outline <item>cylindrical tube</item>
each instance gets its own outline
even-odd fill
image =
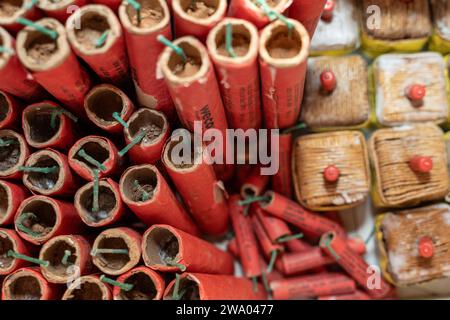
[[[25,164],[26,169],[23,174],[22,179],[25,186],[32,192],[48,196],[70,196],[74,194],[79,187],[78,178],[72,172],[69,166],[67,158],[65,155],[55,150],[49,149],[40,150],[30,155]],[[32,169],[41,170],[43,171],[35,171]]]
[[[123,84],[128,80],[129,74],[129,68],[125,45],[125,40],[119,20],[111,9],[102,5],[86,5],[67,19],[66,26],[67,36],[70,43],[77,56],[84,60],[103,82],[119,85]]]
[[[122,159],[119,155],[116,147],[111,140],[101,136],[86,136],[75,143],[68,152],[69,164],[74,171],[84,179],[90,181],[94,181],[94,174],[93,170],[98,170],[99,178],[108,177],[116,175],[120,172],[122,164]]]
[[[182,231],[167,225],[154,225],[145,232],[143,237],[142,248],[143,259],[145,264],[152,269],[164,272],[175,272],[179,270],[190,272],[198,272],[210,274],[233,274],[234,271],[233,258],[229,253],[219,249],[212,244]]]
[[[336,295],[333,295],[321,296],[317,299],[322,300],[369,300],[371,299],[368,295],[361,291],[357,290],[353,293]]]
[[[284,250],[283,246],[271,242],[261,223],[255,215],[254,214],[251,218],[252,226],[263,253],[265,257],[269,258],[272,254],[276,253],[277,254],[283,252]]]
[[[311,39],[313,36],[327,0],[293,0],[293,2],[289,9],[288,15],[289,17],[298,21],[303,24],[308,33]]]
[[[10,274],[4,279],[2,291],[2,300],[56,300],[60,298],[61,294],[60,289],[57,285],[49,283],[40,272],[38,268],[21,268]]]
[[[76,140],[77,133],[74,127],[74,120],[78,121],[78,119],[69,114],[57,104],[51,101],[43,101],[29,105],[25,108],[22,114],[22,128],[26,139],[29,145],[37,149],[52,148],[67,151]]]
[[[253,197],[261,195],[265,191],[268,184],[270,180],[270,175],[261,175],[261,166],[255,166],[250,172],[248,176],[244,180],[240,190],[241,197],[245,198],[248,197]]]
[[[229,218],[225,194],[223,184],[217,180],[213,166],[207,163],[204,158],[204,149],[201,143],[197,148],[192,144],[195,137],[174,136],[166,144],[163,151],[162,161],[169,175],[190,211],[200,230],[206,233],[217,236],[223,235],[228,229]],[[194,161],[184,162],[180,163],[179,153],[175,151],[181,147],[184,149],[182,156]]]
[[[117,12],[120,5],[121,5],[122,1],[120,0],[92,0],[93,3],[98,4],[104,5],[108,7],[114,11],[115,12]]]
[[[292,26],[291,28],[280,21],[275,21],[263,29],[260,38],[259,49],[263,104],[266,128],[287,128],[292,126],[297,123],[300,113],[300,107],[303,95],[307,65],[306,63],[308,55],[310,40],[307,32],[303,26],[297,21],[290,19],[288,21]]]
[[[269,24],[271,20],[260,6],[256,4],[256,1],[252,0],[234,0],[230,2],[229,15],[230,16],[243,19],[249,21],[255,25],[259,30],[268,24]],[[292,5],[292,0],[280,0],[278,1],[266,1],[269,9],[278,13],[282,13]]]
[[[170,300],[180,298],[184,300],[265,300],[266,298],[264,290],[261,285],[258,285],[255,290],[251,281],[244,278],[240,278],[228,275],[215,275],[195,273],[184,273],[180,276],[179,283],[178,297],[174,294],[175,284],[177,280],[173,280],[166,288],[164,296],[164,300]],[[188,290],[185,288],[191,288]]]
[[[119,221],[126,212],[126,208],[121,198],[120,193],[119,185],[111,179],[107,178],[99,181],[97,200],[94,199],[94,182],[89,182],[77,191],[74,198],[74,204],[77,211],[84,223],[91,227],[103,227]],[[99,201],[96,204],[95,201]]]
[[[126,43],[130,65],[138,99],[140,105],[155,109],[164,112],[169,119],[172,119],[175,110],[166,85],[164,81],[157,70],[157,63],[158,57],[165,47],[156,38],[161,35],[171,40],[170,13],[166,1],[162,0],[149,1],[141,0],[136,0],[141,6],[141,22],[137,18],[137,12],[129,3],[123,2],[119,9],[119,18],[124,28]],[[143,12],[149,12],[144,15]]]
[[[25,255],[30,257],[29,245],[25,241],[21,239],[17,232],[13,230],[0,228],[0,257],[1,255],[0,275],[7,275],[12,273],[16,270],[23,267],[30,265],[30,262],[22,259],[17,259],[13,257],[8,255],[9,249],[17,253]]]
[[[13,223],[15,214],[17,209],[24,199],[28,196],[29,192],[23,185],[14,184],[10,182],[0,180],[0,198],[1,202],[0,209],[0,226],[5,226]]]
[[[121,195],[123,200],[127,205],[136,215],[140,220],[149,226],[156,223],[168,224],[182,230],[192,234],[198,234],[199,232],[197,228],[191,219],[175,196],[164,178],[156,167],[152,165],[139,165],[130,167],[123,173],[119,183]]]
[[[0,129],[9,129],[16,128],[18,124],[18,120],[20,119],[21,107],[20,103],[12,96],[6,92],[0,91]]]
[[[255,214],[262,225],[269,238],[273,243],[277,243],[280,238],[291,235],[291,231],[287,223],[279,218],[272,216],[266,213],[258,206],[255,209]]]
[[[134,110],[134,106],[132,102],[124,92],[115,86],[107,84],[101,84],[92,88],[85,97],[84,104],[85,111],[89,119],[97,126],[111,134],[117,134],[122,133],[124,129],[123,124],[117,121],[117,117],[121,118],[124,122],[128,121]]]
[[[21,1],[15,1],[5,2],[5,9],[2,9],[2,13],[0,17],[0,25],[6,29],[13,34],[17,33],[21,29],[23,28],[23,25],[18,23],[17,19],[21,18],[25,18],[33,21],[40,18],[42,15],[35,4],[32,3],[32,0],[25,0]]]
[[[165,288],[165,281],[158,273],[147,267],[142,266],[134,268],[118,277],[117,281],[121,283],[129,284],[133,286],[131,290],[126,291],[117,286],[114,286],[113,293],[114,300],[162,300]]]
[[[86,275],[88,276],[83,276],[77,279],[71,283],[63,295],[61,300],[97,300],[95,301],[104,300],[112,300],[112,288],[107,284],[101,281],[100,280],[98,275]]]
[[[227,9],[227,0],[203,1],[179,0],[172,0],[172,7],[174,20],[175,32],[177,38],[189,35],[195,37],[204,42],[210,30],[225,17]]]
[[[320,244],[321,248],[341,266],[348,274],[352,276],[359,285],[371,296],[375,298],[384,298],[390,293],[391,289],[390,285],[382,279],[382,274],[375,275],[377,279],[375,282],[370,280],[374,278],[374,272],[371,272],[368,264],[356,253],[348,247],[344,238],[334,232],[328,232],[321,237]]]
[[[285,243],[287,248],[288,248],[289,252],[293,253],[298,252],[304,252],[309,250],[313,248],[311,245],[304,241],[300,239],[293,239],[289,241],[288,241]]]
[[[321,296],[354,293],[356,289],[355,281],[343,274],[331,273],[326,273],[322,274],[283,279],[271,282],[270,285],[273,297],[276,300],[297,299],[318,297]]]
[[[335,260],[326,255],[319,247],[316,247],[304,252],[288,253],[283,254],[280,259],[282,266],[283,273],[287,275],[292,275],[307,271],[315,268],[325,266],[330,264],[335,263]]]
[[[134,164],[145,164],[143,163],[155,164],[160,160],[164,145],[170,134],[170,128],[168,120],[164,113],[159,111],[147,108],[141,108],[131,115],[127,123],[128,127],[125,127],[124,132],[125,141],[128,145],[141,134],[145,134],[143,138],[129,150],[128,154]]]
[[[132,229],[124,227],[119,227],[105,230],[98,235],[92,247],[91,255],[93,263],[104,273],[110,275],[120,275],[130,270],[138,264],[141,259],[141,245],[142,237],[139,233]]]
[[[48,266],[40,265],[43,276],[51,283],[63,284],[68,283],[83,275],[89,274],[94,270],[90,254],[91,248],[90,242],[86,237],[79,235],[62,235],[53,238],[46,242],[42,247],[38,258],[49,263]]]
[[[77,234],[84,230],[84,226],[72,203],[67,202],[50,198],[45,196],[35,195],[24,200],[18,208],[15,218],[15,229],[23,239],[37,245],[43,244],[48,240],[58,235],[71,234]]]
[[[20,179],[22,176],[22,171],[19,170],[24,164],[29,155],[29,148],[23,136],[11,130],[0,130],[0,174],[0,178],[5,179]]]
[[[83,103],[84,97],[92,84],[88,74],[80,65],[75,55],[71,50],[67,39],[65,30],[63,25],[56,20],[51,18],[44,18],[35,23],[39,25],[56,32],[57,36],[55,40],[31,27],[27,27],[20,31],[17,37],[17,55],[24,66],[31,71],[35,80],[51,94],[77,115],[84,115]]]
[[[292,156],[292,152],[293,138],[291,133],[287,133],[285,134],[280,134],[278,148],[274,147],[273,151],[279,160],[279,169],[276,173],[272,178],[272,189],[276,192],[285,196],[286,197],[291,198],[293,194],[292,174],[291,170]]]
[[[38,7],[44,12],[46,16],[56,19],[63,23],[75,12],[75,16],[80,13],[76,10],[86,5],[90,0],[62,0],[58,1],[46,0],[40,0],[38,3]]]

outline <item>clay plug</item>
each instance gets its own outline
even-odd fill
[[[413,104],[417,104],[417,106],[422,106],[421,102],[422,102],[426,94],[426,87],[423,85],[418,84],[414,84],[407,87],[406,91],[406,95],[407,97]]]
[[[321,89],[328,94],[334,91],[336,87],[337,83],[335,75],[332,70],[325,70],[320,74]]]
[[[414,156],[410,161],[409,163],[410,167],[414,172],[421,173],[428,173],[432,170],[433,166],[433,161],[431,157],[421,156]]]
[[[335,7],[335,0],[327,0],[326,4],[325,4],[323,12],[321,18],[324,21],[329,22],[333,19],[333,15]]]
[[[418,252],[420,256],[420,257],[428,259],[434,256],[434,246],[433,242],[431,238],[427,236],[422,236],[419,240],[418,248]]]
[[[325,181],[330,183],[334,183],[338,181],[339,180],[340,172],[338,168],[334,165],[329,165],[324,169],[323,174]]]

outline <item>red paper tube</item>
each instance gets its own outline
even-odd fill
[[[84,102],[84,108],[89,119],[97,126],[111,134],[115,134],[122,133],[124,128],[123,124],[130,118],[134,110],[134,106],[132,102],[124,92],[115,86],[108,84],[101,84],[92,88],[86,96]]]
[[[13,34],[17,33],[21,29],[23,28],[23,25],[16,22],[18,18],[25,18],[33,21],[39,19],[42,15],[35,4],[33,4],[32,0],[25,0],[21,1],[17,1],[5,2],[5,8],[1,15],[0,20],[0,25],[6,29]]]
[[[233,274],[234,271],[233,258],[229,253],[219,249],[212,244],[168,225],[153,225],[144,233],[142,248],[144,263],[152,269],[164,272],[175,272],[179,271],[198,272],[212,274]]]
[[[258,129],[261,125],[261,108],[259,82],[259,74],[257,58],[258,54],[258,30],[249,22],[244,20],[231,18],[226,18],[213,28],[209,34],[207,40],[207,45],[210,56],[214,64],[225,109],[230,127],[246,130],[251,128]],[[231,40],[231,50],[229,53],[226,47],[227,28],[231,28],[230,34]]]
[[[114,11],[115,12],[117,12],[122,2],[122,0],[93,0],[92,2],[96,4],[99,4],[104,5],[108,7]]]
[[[58,300],[61,296],[61,288],[55,284],[49,283],[43,276],[37,268],[21,268],[10,274],[4,279],[2,291],[2,300]]]
[[[78,10],[89,2],[89,0],[69,0],[61,1],[43,0],[38,1],[38,7],[44,12],[46,16],[57,19],[62,23],[64,23],[72,13],[76,12],[79,14]]]
[[[227,246],[228,253],[229,251],[235,258],[239,259],[240,254],[236,238],[232,238],[228,243]]]
[[[122,288],[119,286],[114,286],[113,291],[114,300],[161,300],[163,296],[165,288],[165,281],[158,273],[147,267],[141,266],[142,267],[137,267],[125,273],[116,279],[117,281],[130,286]]]
[[[309,250],[313,247],[311,245],[304,241],[300,239],[295,239],[288,241],[285,243],[287,248],[288,248],[289,252],[304,252]]]
[[[227,9],[227,0],[203,1],[179,0],[172,0],[172,6],[176,38],[189,35],[195,37],[204,42],[210,30],[225,17]]]
[[[384,298],[391,292],[391,288],[389,284],[383,280],[381,274],[375,275],[371,272],[368,264],[356,253],[349,248],[346,243],[345,238],[333,232],[327,232],[321,238],[320,245],[324,252],[334,259],[347,273],[351,275],[360,286],[371,296],[375,298]],[[374,287],[369,289],[369,285],[374,276],[378,276],[377,281],[374,281]]]
[[[308,56],[310,40],[305,28],[297,21],[290,19],[288,21],[292,26],[291,31],[282,21],[277,21],[264,28],[261,34],[259,48],[263,103],[266,127],[270,129],[273,128],[287,128],[292,126],[297,123],[300,113],[300,107],[302,99],[305,80],[307,63],[306,62]]]
[[[260,170],[261,172],[261,166],[254,166],[254,167],[244,181],[241,187],[241,197],[245,198],[249,197],[253,197],[261,195],[265,191],[270,179],[270,175],[261,175]]]
[[[22,201],[26,198],[29,192],[24,186],[20,185],[14,184],[10,182],[0,180],[0,198],[2,203],[0,206],[0,226],[8,225],[13,223],[15,214],[17,209]]]
[[[94,182],[89,182],[77,191],[74,198],[74,204],[77,211],[84,223],[91,227],[101,227],[109,225],[119,221],[126,212],[126,208],[121,198],[119,185],[111,179],[107,178],[98,181],[98,191],[95,191]],[[93,192],[99,192],[94,194],[98,197],[96,199]]]
[[[235,195],[230,197],[229,202],[229,211],[233,227],[237,241],[240,254],[240,260],[246,277],[253,278],[257,277],[261,275],[261,268],[257,241],[254,234],[250,218],[244,215],[244,210],[243,206],[239,205],[239,196]]]
[[[366,252],[366,247],[365,243],[362,239],[356,238],[347,238],[346,241],[347,246],[353,251],[359,255],[364,255]]]
[[[92,260],[96,267],[106,274],[111,275],[120,275],[130,270],[138,264],[141,258],[141,247],[142,237],[139,233],[132,229],[124,227],[119,227],[105,230],[98,235],[92,247],[91,256],[92,254]]]
[[[253,0],[234,0],[230,2],[229,15],[230,16],[243,19],[252,22],[259,30],[265,26],[270,23],[270,19],[261,7]],[[292,3],[292,0],[282,0],[278,1],[266,1],[269,9],[278,13],[282,13],[289,8]]]
[[[223,235],[228,229],[229,218],[225,190],[222,182],[218,181],[213,166],[207,163],[204,154],[204,148],[200,145],[197,150],[193,144],[193,137],[190,139],[180,136],[175,136],[166,143],[163,152],[162,161],[169,175],[190,211],[201,231],[216,236]],[[177,159],[172,156],[180,156],[175,150],[181,147],[187,153],[182,155],[188,157],[189,162],[180,163],[182,159]]]
[[[253,228],[255,234],[257,239],[264,254],[264,256],[269,257],[275,253],[276,254],[283,252],[284,250],[283,246],[280,245],[275,243],[272,243],[258,218],[254,215],[252,216],[251,217],[251,221]]]
[[[311,39],[313,36],[327,0],[294,0],[289,10],[289,17],[298,21],[304,25]]]
[[[281,195],[271,191],[270,191],[265,194],[269,200],[266,202],[261,203],[262,209],[268,213],[274,216],[284,220],[299,228],[303,231],[309,232],[320,237],[323,233],[330,231],[335,231],[340,234],[344,235],[345,231],[336,223],[330,220],[315,214],[305,209],[295,202]]]
[[[83,103],[84,97],[92,84],[88,74],[80,65],[75,55],[71,50],[69,45],[64,27],[61,23],[54,19],[50,18],[44,18],[35,23],[54,32],[58,37],[54,40],[45,34],[38,31],[31,27],[27,27],[20,31],[17,37],[17,55],[24,66],[31,71],[35,80],[51,94],[77,115],[84,115]],[[41,53],[44,47],[45,49],[45,54]]]
[[[269,284],[272,290],[273,299],[278,300],[312,298],[327,295],[332,295],[354,293],[356,289],[355,281],[343,274],[331,273],[318,274],[320,275],[305,276],[274,281]]]
[[[158,57],[164,49],[164,45],[157,40],[159,34],[171,40],[170,13],[166,1],[162,0],[148,1],[136,0],[141,6],[141,22],[137,18],[137,11],[125,1],[119,8],[119,17],[124,29],[127,49],[132,75],[136,89],[137,97],[140,105],[156,109],[163,112],[171,119],[174,114],[174,107],[167,86],[157,70],[157,63]],[[144,15],[143,12],[150,12]]]
[[[40,251],[39,258],[40,260],[48,262],[48,265],[41,265],[40,267],[43,275],[50,283],[64,284],[75,280],[81,276],[91,273],[94,270],[90,254],[91,248],[90,242],[86,237],[79,235],[63,235],[52,238],[43,245]]]
[[[53,148],[66,151],[76,140],[77,134],[73,123],[79,120],[55,103],[51,101],[43,101],[41,102],[32,104],[26,107],[22,114],[22,128],[28,144],[33,147],[38,149],[49,148]]]
[[[23,170],[24,172],[22,178],[24,184],[31,192],[49,196],[69,196],[74,194],[79,187],[78,178],[72,172],[68,163],[67,157],[63,154],[55,150],[49,149],[40,150],[30,155],[25,164]]]
[[[23,259],[18,259],[8,253],[10,250],[16,253],[28,256],[29,257],[31,256],[29,248],[29,245],[24,242],[17,233],[17,232],[13,230],[0,228],[0,253],[2,265],[1,263],[0,268],[0,275],[7,275],[12,273],[16,270],[20,268],[25,267],[32,263],[28,261]]]
[[[318,247],[304,252],[290,253],[286,253],[281,256],[280,260],[282,265],[282,269],[286,275],[292,275],[307,271],[319,267],[325,266],[336,262],[331,258],[327,255]]]
[[[266,214],[258,205],[255,209],[255,214],[263,227],[269,238],[273,243],[277,243],[279,239],[291,235],[291,231],[286,223],[282,220],[276,217]]]
[[[129,68],[125,45],[125,40],[119,20],[111,9],[102,5],[88,5],[81,8],[77,13],[70,16],[66,23],[66,28],[68,39],[77,56],[84,60],[99,77],[102,82],[112,83],[116,85],[124,84],[128,79],[129,75],[128,72]]]
[[[107,284],[101,281],[99,275],[87,275],[79,278],[75,281],[71,283],[63,295],[61,300],[112,300],[112,288]]]
[[[35,195],[24,200],[18,208],[15,218],[15,229],[23,239],[37,245],[42,244],[55,236],[67,234],[76,234],[84,230],[84,226],[72,203],[67,202],[50,198],[45,196]]]
[[[368,295],[361,291],[357,290],[354,293],[337,295],[332,295],[322,296],[317,299],[321,300],[371,300],[371,299]]]
[[[0,61],[0,89],[20,98],[26,100],[37,100],[42,98],[46,94],[44,89],[34,80],[32,76],[23,66],[20,62],[15,53],[15,42],[13,38],[6,30],[0,27],[0,43],[5,48],[5,52],[2,53]]]
[[[23,136],[11,130],[0,130],[0,178],[5,179],[20,179],[22,176],[22,171],[19,170],[24,164],[29,155],[29,148]]]
[[[148,225],[157,223],[168,224],[189,233],[197,235],[199,233],[198,229],[175,196],[166,181],[156,167],[152,165],[136,165],[128,168],[122,175],[119,185],[122,199],[141,221]]]
[[[178,292],[174,292],[176,280],[173,280],[166,288],[164,296],[164,300],[173,300],[177,299],[184,300],[265,300],[266,298],[265,293],[261,285],[258,285],[255,290],[251,281],[244,278],[240,278],[228,275],[216,275],[196,273],[184,273],[180,275],[179,281]]]
[[[135,140],[140,134],[144,137],[128,151],[129,156],[133,163],[138,164],[150,163],[151,164],[156,164],[161,158],[162,151],[165,143],[169,137],[170,133],[170,126],[167,118],[164,113],[151,109],[145,108],[141,108],[131,115],[124,130],[125,143],[128,144]]]
[[[293,141],[292,134],[288,133],[284,134],[279,134],[279,141],[278,148],[273,151],[278,155],[279,163],[279,169],[276,174],[272,178],[272,187],[274,191],[287,197],[291,198],[293,194],[292,177],[291,167],[292,157],[292,147]]]
[[[120,172],[123,160],[119,155],[116,147],[111,140],[101,136],[95,136],[87,136],[77,141],[71,148],[68,153],[69,163],[72,169],[85,180],[92,181],[94,180],[94,170],[98,170],[99,178],[114,176]]]
[[[12,96],[5,92],[0,91],[0,129],[14,128],[17,126],[19,117],[20,117],[21,107],[18,101]]]

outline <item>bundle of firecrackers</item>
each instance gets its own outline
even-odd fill
[[[396,298],[395,287],[435,285],[448,276],[445,269],[449,261],[450,208],[444,201],[448,200],[447,144],[443,129],[449,120],[447,62],[441,54],[450,53],[450,7],[445,1],[257,0],[79,0],[1,1],[0,6],[0,279],[2,300],[114,300],[309,299],[335,300]],[[279,162],[279,170],[273,175],[263,175],[265,164],[251,163],[248,152],[232,154],[243,163],[214,163],[205,160],[208,143],[192,146],[197,122],[203,131],[216,128],[226,136],[226,129],[277,129],[277,143],[271,148]],[[370,199],[378,210],[374,231],[380,254],[380,266],[369,265],[365,260],[367,240],[349,236],[339,220],[346,210],[362,206]],[[186,145],[184,157],[192,161],[178,162],[174,150]],[[226,155],[228,142],[219,145]],[[377,13],[384,22],[377,26]],[[184,127],[184,134],[173,133]]]

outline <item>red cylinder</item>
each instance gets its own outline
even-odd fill
[[[192,135],[189,142],[184,141],[189,137],[175,136],[166,143],[163,152],[162,161],[166,170],[199,227],[201,231],[216,236],[223,235],[228,229],[229,218],[225,190],[223,184],[216,177],[213,166],[207,163],[204,154],[204,149],[200,141],[198,149],[192,149]],[[174,153],[177,157],[179,155],[173,149],[180,147],[188,147],[188,151],[184,151],[183,155],[194,160],[190,163],[178,163],[178,159],[173,158]]]
[[[50,18],[45,18],[35,22],[38,24],[56,32],[58,36],[54,41],[48,36],[37,31],[31,27],[24,28],[17,36],[17,54],[22,64],[31,71],[35,80],[51,94],[74,113],[78,115],[84,115],[83,100],[91,85],[91,81],[86,71],[82,68],[73,52],[72,52],[68,43],[64,27],[61,23],[54,19]],[[40,42],[36,39],[41,39],[46,46],[52,46],[53,51],[46,51],[47,55],[39,54],[41,49]]]
[[[8,2],[9,6],[13,7],[12,12],[8,13],[5,12],[0,19],[0,26],[6,29],[12,34],[16,33],[23,28],[23,25],[16,22],[17,18],[25,18],[34,21],[38,19],[42,16],[41,12],[38,9],[36,5],[32,5],[32,0],[25,0],[18,2]]]
[[[20,115],[21,109],[20,103],[12,96],[6,92],[0,91],[0,130],[2,129],[13,128],[17,127]]]
[[[142,18],[141,23],[138,24],[135,11],[132,6],[125,2],[119,7],[119,14],[120,20],[124,28],[126,43],[130,65],[138,99],[140,105],[152,108],[164,112],[171,119],[174,114],[173,103],[164,80],[157,69],[157,63],[158,57],[164,49],[164,45],[157,40],[158,35],[162,35],[168,39],[171,39],[170,13],[166,1],[162,0],[143,2],[139,0],[137,2],[141,4],[141,11],[148,10],[156,10],[158,23],[153,24],[151,14],[146,18]]]
[[[312,39],[318,23],[321,16],[327,0],[294,0],[289,10],[289,17],[298,21],[305,27],[309,35]]]
[[[154,225],[145,232],[143,237],[142,248],[144,263],[152,269],[164,272],[177,272],[178,270],[192,272],[199,272],[211,274],[233,274],[234,271],[233,258],[229,253],[219,249],[212,244],[168,225]]]
[[[356,289],[356,284],[352,279],[343,274],[331,273],[322,274],[292,278],[274,281],[269,284],[272,290],[273,299],[278,300],[310,298],[326,295],[332,295],[354,293]]]
[[[79,278],[75,281],[71,283],[63,295],[61,300],[112,300],[112,290],[111,286],[99,280],[99,275],[87,275]]]
[[[15,218],[15,229],[23,239],[37,245],[43,244],[48,240],[58,235],[73,234],[80,233],[85,228],[72,203],[67,202],[50,198],[45,196],[35,195],[24,200],[18,208]],[[24,213],[32,213],[33,215],[22,217]]]
[[[13,230],[0,228],[0,256],[2,256],[2,263],[0,267],[0,275],[7,275],[12,273],[16,270],[20,268],[25,267],[31,264],[30,262],[21,259],[17,259],[13,257],[8,257],[8,251],[12,250],[17,253],[25,255],[30,256],[29,245],[22,240],[15,230]]]
[[[227,9],[227,0],[220,0],[207,2],[203,2],[179,0],[172,0],[172,7],[174,20],[175,32],[177,38],[188,35],[193,36],[203,42],[204,42],[210,30],[225,17]]]
[[[291,19],[287,20],[292,24],[292,29],[290,34],[288,28],[283,22],[277,21],[264,28],[261,34],[259,48],[263,103],[266,127],[270,129],[273,128],[287,128],[292,126],[297,123],[300,113],[300,107],[302,99],[306,73],[307,65],[306,61],[308,56],[310,40],[305,28],[297,21]]]
[[[133,285],[133,287],[130,291],[126,291],[117,286],[114,286],[113,293],[114,300],[162,300],[165,288],[165,281],[158,273],[147,267],[142,266],[134,268],[118,277],[117,280],[119,282]]]
[[[336,295],[333,295],[321,296],[317,299],[322,300],[368,300],[372,300],[371,299],[368,295],[361,291],[357,290],[353,293]]]
[[[5,179],[20,179],[22,176],[22,171],[19,170],[19,167],[24,165],[25,161],[29,155],[29,148],[23,136],[11,130],[0,130],[0,138],[7,144],[0,147],[0,178]]]
[[[316,247],[304,252],[288,253],[283,254],[280,259],[282,266],[283,271],[284,269],[284,274],[288,275],[292,275],[307,271],[315,268],[325,266],[330,264],[335,263],[335,260],[326,255],[319,247]]]
[[[265,257],[270,257],[273,252],[275,252],[279,253],[284,251],[284,247],[278,244],[272,243],[258,218],[254,215],[251,217],[251,221],[253,228],[254,232],[258,241],[263,252]]]
[[[0,212],[0,226],[4,226],[12,224],[14,220],[14,216],[18,207],[24,199],[28,196],[29,192],[23,185],[19,185],[9,182],[0,180],[0,198],[2,201]]]
[[[261,166],[254,166],[249,174],[243,182],[240,193],[242,198],[258,196],[262,194],[266,189],[270,181],[270,176],[261,174]]]
[[[170,135],[170,126],[167,118],[163,112],[147,108],[141,108],[134,113],[129,119],[127,125],[129,126],[124,129],[125,144],[129,144],[140,134],[145,133],[144,138],[130,149],[128,153],[130,158],[134,164],[146,164],[144,163],[156,164],[160,160],[164,145]]]
[[[115,12],[117,12],[120,5],[121,5],[122,1],[120,0],[93,0],[92,2],[96,4],[99,4],[104,5],[108,7],[114,11]]]
[[[228,252],[229,252],[238,260],[240,255],[236,237],[235,239],[233,238],[228,242],[227,247]]]
[[[282,220],[276,217],[269,215],[262,210],[258,205],[255,209],[255,213],[259,221],[263,227],[267,235],[272,242],[275,243],[282,237],[290,235],[292,233],[287,224]]]
[[[125,40],[119,20],[111,9],[102,5],[86,5],[67,19],[66,28],[68,39],[76,55],[85,61],[96,74],[98,75],[102,82],[111,83],[117,85],[123,84],[128,80],[129,74],[129,68],[125,45]],[[103,41],[104,34],[106,31],[106,39]]]
[[[148,225],[157,223],[168,224],[182,230],[195,235],[199,233],[198,229],[175,196],[166,181],[156,167],[151,165],[140,165],[130,167],[123,173],[119,183],[122,199],[141,221]]]
[[[186,300],[266,300],[265,292],[260,284],[254,291],[252,282],[244,278],[240,278],[228,275],[217,275],[194,273],[183,273],[180,278],[179,292],[186,292],[183,289],[189,286],[193,287],[195,294],[190,295],[182,293],[181,299]],[[174,287],[176,280],[173,280],[166,288],[164,296],[164,300],[172,300]]]
[[[296,252],[304,252],[309,250],[313,248],[311,245],[304,241],[300,239],[293,239],[291,240],[286,242],[286,246],[291,253]]]
[[[278,153],[279,165],[279,169],[276,174],[272,178],[272,187],[274,191],[288,198],[291,198],[293,194],[292,173],[291,171],[292,165],[292,151],[293,139],[292,134],[288,133],[284,134],[282,132],[279,136],[279,141],[278,148],[275,147],[274,151],[277,156]]]
[[[46,16],[57,19],[63,24],[74,12],[78,12],[75,15],[79,13],[77,10],[86,5],[90,0],[80,0],[58,1],[46,0],[42,0],[38,2],[38,7],[44,12]]]

